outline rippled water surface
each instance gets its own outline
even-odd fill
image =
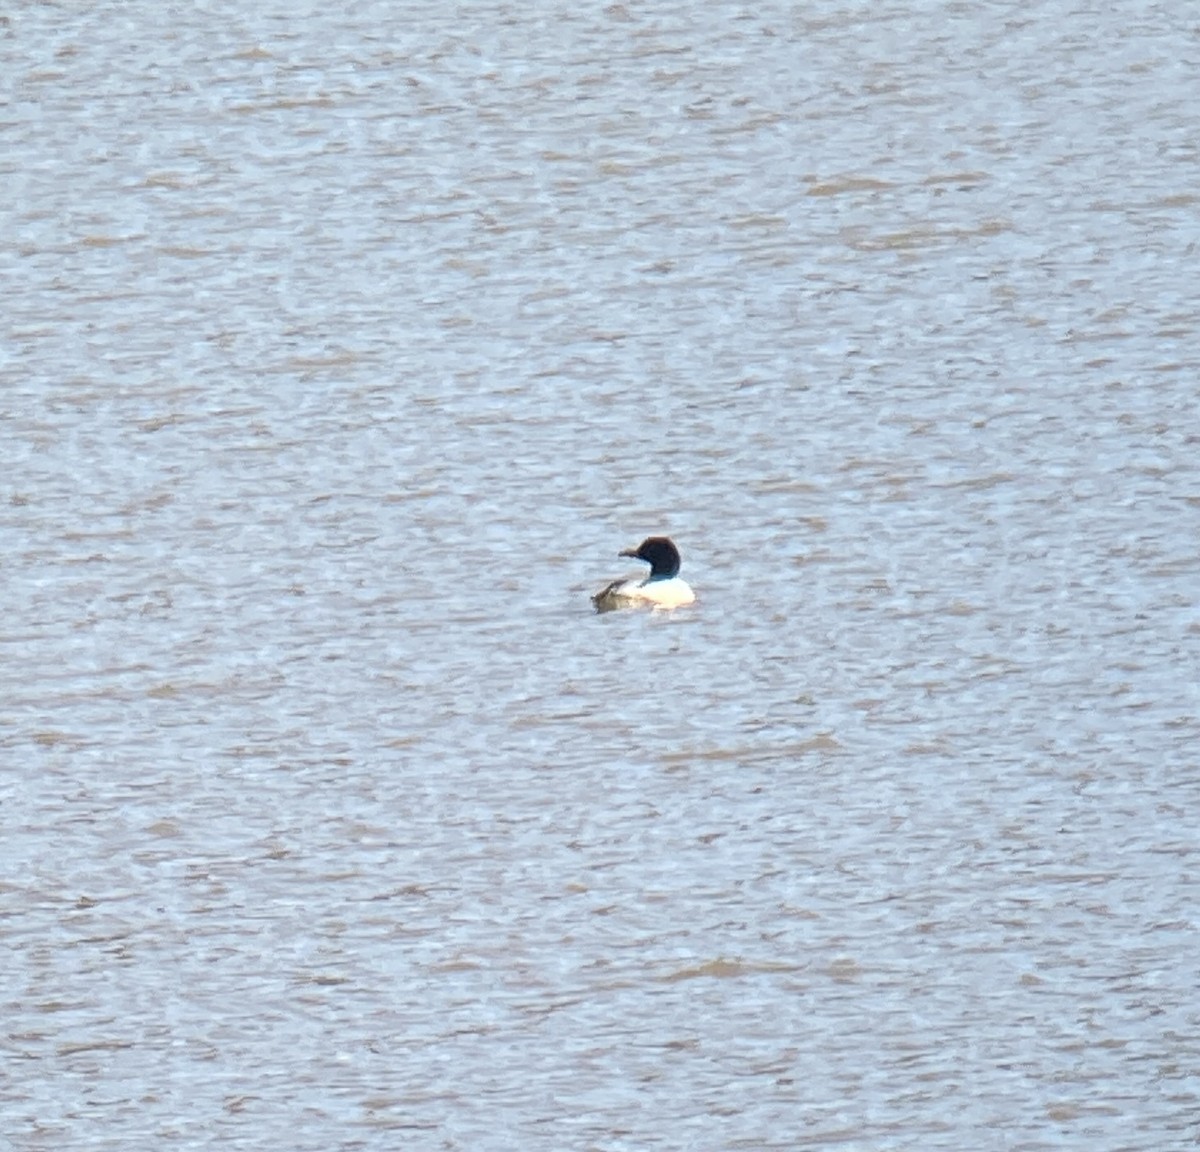
[[[1199,26],[1189,5],[815,0],[806,4],[155,5],[130,4],[16,3],[0,21],[0,500],[1,1130],[14,1149],[1184,1149],[1200,1141],[1200,773]],[[673,614],[592,614],[588,594],[629,569],[617,551],[659,531],[678,540],[698,603]]]

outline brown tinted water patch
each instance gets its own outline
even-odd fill
[[[829,734],[819,734],[803,742],[766,747],[754,745],[744,747],[712,748],[676,751],[662,754],[659,759],[668,766],[696,761],[729,762],[752,762],[805,756],[813,752],[829,752],[841,750],[838,741]]]

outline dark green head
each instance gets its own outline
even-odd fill
[[[636,549],[625,549],[619,555],[637,558],[649,563],[651,567],[650,578],[670,578],[678,575],[681,564],[679,551],[671,540],[666,537],[659,536],[646,538]]]

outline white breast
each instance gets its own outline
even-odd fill
[[[648,580],[627,591],[623,588],[622,593],[651,603],[660,607],[678,607],[693,603],[695,599],[694,593],[688,584],[678,576],[666,579]]]

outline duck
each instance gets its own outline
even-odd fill
[[[679,550],[670,538],[663,536],[653,536],[645,539],[638,547],[622,550],[618,556],[635,558],[650,563],[650,574],[644,579],[634,578],[614,581],[590,598],[597,612],[601,613],[621,608],[647,606],[658,609],[675,608],[693,603],[696,597],[689,585],[679,577],[681,562]]]

